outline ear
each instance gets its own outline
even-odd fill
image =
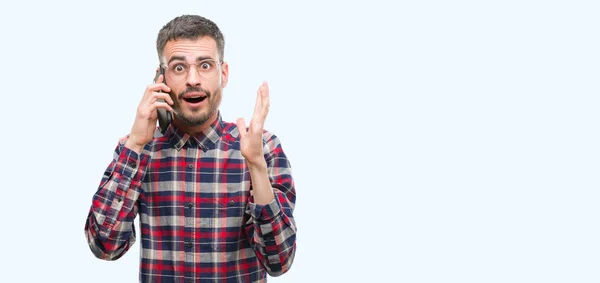
[[[229,73],[228,64],[227,62],[223,62],[221,66],[221,82],[222,88],[225,88],[228,82],[228,77]]]

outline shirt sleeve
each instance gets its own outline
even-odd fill
[[[288,271],[292,265],[294,259],[296,247],[296,226],[293,214],[296,198],[295,188],[291,173],[291,165],[282,149],[280,140],[274,135],[268,133],[265,144],[265,157],[267,162],[269,178],[276,198],[266,205],[259,205],[254,202],[253,195],[249,199],[247,212],[251,216],[245,228],[248,239],[255,252],[270,276],[278,276]]]
[[[137,201],[140,194],[141,181],[148,156],[144,154],[140,155],[124,146],[125,139],[122,139],[114,152],[113,159],[105,170],[99,186],[92,199],[92,203],[85,226],[85,233],[88,244],[94,255],[98,258],[106,260],[116,260],[126,253],[136,240],[135,229],[133,222],[137,213]]]

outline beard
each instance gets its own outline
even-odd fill
[[[218,109],[221,99],[222,88],[217,88],[214,93],[202,88],[194,87],[189,87],[177,95],[178,100],[175,100],[176,104],[174,108],[175,111],[174,116],[183,124],[190,127],[199,126],[204,124],[213,116],[218,112]],[[184,113],[181,108],[179,101],[183,101],[183,95],[189,92],[200,92],[206,94],[207,105],[207,109],[193,109],[191,114],[189,113]]]

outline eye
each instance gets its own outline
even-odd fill
[[[180,73],[185,71],[186,69],[185,65],[181,64],[177,64],[175,65],[174,65],[172,69],[177,73]]]
[[[203,70],[210,70],[212,68],[212,64],[209,62],[203,62],[200,64],[200,68]]]

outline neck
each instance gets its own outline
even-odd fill
[[[173,123],[180,129],[184,132],[195,137],[198,136],[209,127],[217,119],[218,113],[217,111],[215,114],[211,115],[209,119],[204,123],[200,125],[190,126],[183,123],[182,123],[176,119],[174,119]]]

